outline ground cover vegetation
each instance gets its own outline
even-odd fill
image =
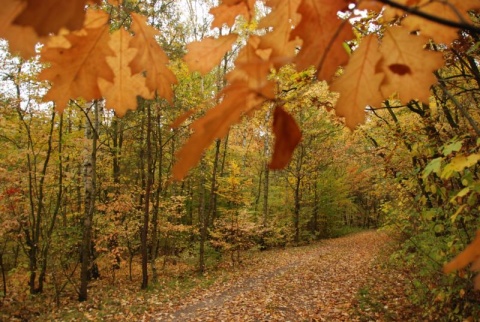
[[[360,229],[381,227],[390,233],[394,246],[371,268],[380,277],[359,288],[357,313],[365,318],[402,316],[396,313],[386,314],[379,297],[386,297],[391,276],[402,276],[404,304],[422,320],[477,320],[480,315],[480,279],[474,275],[480,267],[479,200],[479,98],[480,94],[478,0],[429,1],[425,0],[369,1],[295,0],[154,1],[53,1],[7,0],[0,10],[1,64],[2,88],[0,94],[0,257],[2,318],[33,319],[56,309],[72,319],[114,319],[104,307],[121,306],[125,317],[140,317],[171,301],[241,274],[243,267],[254,267],[260,252],[307,244]],[[78,300],[85,309],[73,311],[67,309]]]

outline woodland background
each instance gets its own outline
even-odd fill
[[[389,259],[394,267],[410,275],[409,301],[421,309],[424,319],[476,320],[480,313],[480,294],[474,287],[473,271],[464,269],[447,275],[441,269],[470,244],[479,245],[474,232],[479,228],[480,192],[479,170],[480,90],[478,12],[470,10],[467,28],[458,32],[452,44],[430,44],[433,50],[442,54],[446,65],[434,72],[435,80],[426,103],[415,100],[405,102],[393,94],[376,108],[366,107],[366,121],[351,132],[334,113],[339,94],[329,91],[328,82],[320,80],[314,67],[298,70],[288,63],[268,76],[276,85],[276,96],[301,129],[301,138],[289,161],[283,170],[272,171],[271,160],[277,143],[270,129],[277,110],[274,104],[264,104],[244,122],[232,126],[221,139],[212,138],[213,144],[199,156],[198,164],[181,180],[171,180],[178,152],[193,132],[188,125],[218,103],[217,95],[227,86],[225,79],[247,38],[258,31],[258,23],[269,11],[259,2],[251,19],[237,18],[234,27],[239,39],[210,72],[192,73],[184,60],[188,44],[216,34],[209,28],[213,17],[207,13],[216,3],[206,0],[164,1],[139,0],[103,3],[99,5],[110,14],[111,29],[126,24],[132,12],[147,17],[148,24],[161,31],[156,39],[169,58],[168,67],[176,79],[170,99],[138,97],[137,110],[119,117],[100,100],[71,99],[62,113],[54,112],[54,105],[43,100],[51,84],[36,78],[45,67],[38,56],[25,59],[9,49],[7,41],[1,41],[0,138],[0,305],[2,318],[32,319],[52,310],[63,310],[76,300],[86,301],[90,294],[107,294],[129,290],[159,291],[175,296],[196,285],[208,285],[217,271],[238,269],[246,258],[261,250],[302,245],[364,229],[381,228],[389,231],[397,244]],[[388,24],[377,11],[365,12],[352,22],[355,37],[347,46],[350,53],[367,34],[380,33]],[[478,258],[478,252],[472,251],[463,266]],[[478,7],[478,1],[468,1],[471,10]]]

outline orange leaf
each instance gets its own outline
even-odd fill
[[[177,79],[171,70],[167,66],[169,62],[168,58],[164,51],[158,44],[155,38],[159,32],[147,24],[146,17],[135,13],[131,13],[133,23],[131,27],[135,34],[134,38],[130,41],[130,47],[139,49],[137,54],[131,62],[130,65],[133,74],[146,72],[146,85],[152,92],[157,91],[160,96],[171,102],[173,98],[173,94],[172,85],[177,83]]]
[[[51,33],[57,33],[63,27],[72,30],[77,30],[81,28],[83,24],[85,15],[85,7],[88,2],[100,4],[101,0],[94,0],[90,1],[84,0],[71,0],[67,1],[61,0],[44,0],[40,1],[36,0],[25,0],[27,5],[25,9],[15,18],[14,23],[21,26],[32,26],[39,36],[46,36]]]
[[[203,39],[203,40],[190,43],[187,46],[188,53],[184,57],[184,59],[191,71],[197,71],[204,75],[208,73],[214,67],[220,63],[226,52],[230,50],[238,37],[236,34],[230,34],[225,36],[221,36],[217,38],[209,37]]]
[[[87,101],[101,98],[102,96],[96,80],[100,77],[109,81],[113,81],[114,74],[104,58],[114,54],[108,45],[109,37],[109,27],[107,24],[109,16],[102,11],[88,11],[86,15],[91,15],[95,20],[100,19],[105,23],[101,26],[96,28],[87,28],[65,36],[72,46],[69,48],[64,48],[58,47],[50,48],[46,46],[42,50],[42,61],[50,64],[50,66],[42,71],[38,77],[41,80],[47,80],[53,82],[52,86],[44,98],[44,101],[55,101],[57,110],[62,111],[66,106],[70,98],[77,98],[82,97]]]
[[[275,95],[274,92],[275,84],[267,79],[273,67],[273,63],[268,58],[268,54],[265,58],[265,52],[258,47],[261,42],[261,38],[257,36],[251,36],[248,41],[246,46],[243,47],[239,53],[235,63],[236,68],[226,75],[226,79],[231,83],[238,81],[240,81],[248,83],[249,88],[257,92],[261,92],[263,96],[274,99]]]
[[[296,52],[296,48],[300,46],[301,40],[297,38],[293,40],[290,39],[290,35],[293,27],[294,27],[300,22],[301,16],[296,12],[301,1],[302,0],[269,0],[265,3],[272,8],[271,12],[259,22],[258,28],[273,28],[272,31],[261,37],[261,42],[258,48],[271,49],[270,59],[276,63],[275,59],[279,58],[279,64],[284,64],[286,58],[294,57]]]
[[[353,34],[349,23],[340,19],[337,14],[341,10],[347,8],[349,1],[341,0],[302,0],[298,10],[302,17],[301,21],[293,31],[290,38],[293,39],[297,36],[303,40],[301,49],[294,61],[300,71],[313,65],[317,67],[319,79],[329,81],[335,73],[338,67],[346,63],[349,57],[343,46],[343,42],[353,38]]]
[[[282,169],[287,166],[297,145],[300,141],[302,136],[300,129],[293,117],[280,106],[277,106],[274,111],[273,130],[275,137],[274,152],[269,167],[271,169]]]
[[[256,0],[223,0],[220,5],[211,9],[209,13],[213,15],[214,19],[212,23],[212,29],[216,27],[221,29],[224,23],[231,28],[235,22],[236,17],[240,15],[244,16],[246,20],[250,20],[254,13],[254,5]]]
[[[470,10],[480,9],[480,4],[478,0],[457,0],[441,1],[419,0],[415,1],[407,0],[396,0],[400,4],[418,8],[421,12],[450,21],[461,23],[467,22],[471,20],[467,12]],[[458,29],[433,22],[412,14],[405,17],[402,21],[402,25],[406,27],[411,31],[419,31],[423,35],[430,38],[439,43],[444,43],[448,45],[454,40],[458,38]],[[388,9],[386,13],[389,16],[399,15],[400,10],[396,9]]]
[[[118,116],[123,116],[128,109],[133,110],[137,109],[137,96],[142,96],[149,99],[153,98],[145,83],[145,77],[141,74],[135,74],[133,75],[128,65],[137,53],[137,49],[128,47],[131,38],[130,34],[124,29],[119,29],[112,34],[110,38],[109,44],[115,55],[114,57],[106,57],[108,65],[112,68],[114,75],[113,83],[100,77],[98,80],[98,84],[102,93],[106,100],[106,107],[110,109],[114,109]]]
[[[428,41],[428,37],[412,35],[404,27],[393,27],[385,30],[385,34],[383,38],[380,48],[383,58],[378,64],[378,68],[385,73],[386,77],[381,87],[381,91],[384,97],[388,97],[392,93],[397,92],[402,102],[406,103],[413,99],[417,99],[423,102],[427,103],[430,95],[429,88],[438,81],[432,72],[443,66],[444,62],[442,53],[425,50],[424,46]]]
[[[368,105],[379,106],[383,100],[379,90],[381,84],[385,76],[383,73],[376,73],[376,66],[382,57],[379,51],[379,46],[377,36],[372,34],[364,38],[357,49],[353,53],[347,66],[343,74],[333,82],[330,88],[333,91],[339,92],[340,96],[337,101],[335,110],[337,115],[345,117],[346,124],[351,130],[359,124],[364,122],[365,116],[365,107]]]
[[[247,83],[239,81],[226,87],[219,95],[224,97],[219,104],[206,112],[205,116],[192,123],[190,127],[195,131],[177,154],[177,161],[172,170],[174,179],[179,180],[183,179],[187,173],[194,165],[198,163],[203,152],[216,138],[221,138],[225,136],[232,125],[239,122],[243,116],[250,113],[254,110],[260,108],[265,99],[262,95],[250,89]]]
[[[472,269],[476,270],[480,268],[480,230],[478,230],[475,239],[458,255],[451,261],[444,266],[443,271],[447,274],[455,270],[463,269],[465,267],[470,263],[474,263]],[[477,289],[480,288],[478,277],[478,275],[475,281],[475,286]]]
[[[24,26],[12,25],[13,20],[24,10],[27,4],[23,1],[19,0],[7,0],[2,2],[0,9],[0,37],[8,40],[10,53],[17,53],[26,59],[30,58],[36,54],[35,47],[37,43],[44,40],[38,37],[38,36],[31,26]]]

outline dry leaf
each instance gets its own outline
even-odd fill
[[[375,106],[379,106],[383,99],[379,90],[381,84],[385,76],[383,73],[376,73],[376,66],[382,57],[379,51],[379,46],[377,36],[372,34],[364,38],[357,49],[353,53],[347,66],[343,74],[333,82],[330,88],[332,91],[339,92],[340,96],[336,104],[335,110],[337,115],[345,118],[346,125],[351,129],[355,128],[359,124],[364,122],[365,116],[365,107],[369,105]]]
[[[466,23],[471,22],[467,12],[471,10],[480,8],[480,4],[478,0],[451,0],[447,2],[443,1],[417,0],[418,1],[404,0],[396,0],[400,4],[415,7],[419,10],[429,15],[441,18],[445,20],[461,23]],[[402,20],[402,25],[412,31],[419,31],[423,35],[430,38],[439,43],[450,44],[454,39],[458,38],[458,29],[430,21],[416,15],[410,14]],[[385,14],[389,17],[403,14],[402,10],[389,8]]]
[[[44,40],[45,39],[39,38],[37,34],[32,27],[24,26],[12,25],[13,20],[26,8],[26,2],[21,0],[7,0],[2,2],[0,9],[0,36],[9,42],[9,48],[10,52],[19,54],[23,58],[28,59],[36,54],[35,48],[36,44]]]
[[[211,71],[213,67],[219,64],[226,53],[231,49],[233,44],[239,36],[235,34],[230,34],[225,36],[221,36],[217,38],[209,37],[205,38],[200,41],[196,41],[189,44],[187,46],[188,53],[184,57],[184,59],[191,71],[197,71],[204,75]]]
[[[281,106],[277,106],[274,111],[273,128],[273,132],[275,135],[275,140],[273,156],[269,166],[270,169],[282,169],[288,165],[295,149],[302,137],[301,131],[298,125],[292,116],[284,110]]]
[[[335,73],[338,67],[343,65],[348,62],[349,57],[343,46],[343,42],[353,38],[353,34],[349,23],[340,19],[337,15],[338,11],[347,8],[349,1],[339,0],[335,1],[327,0],[302,0],[298,10],[302,17],[300,22],[291,34],[291,40],[298,36],[303,42],[301,49],[294,61],[300,71],[313,65],[317,67],[319,79],[329,81]]]
[[[295,27],[300,21],[301,17],[297,12],[298,7],[300,4],[301,0],[270,0],[265,3],[272,8],[272,11],[264,18],[259,22],[258,28],[272,28],[272,31],[261,37],[261,42],[258,46],[258,48],[270,50],[269,57],[276,66],[280,66],[290,61],[290,58],[294,57],[296,53],[296,48],[301,45],[301,41],[298,37],[292,40],[290,35],[293,27]]]
[[[52,33],[57,34],[62,27],[71,30],[76,30],[82,28],[84,22],[85,12],[85,7],[88,2],[99,4],[102,2],[98,0],[93,0],[89,1],[85,0],[71,0],[67,1],[61,0],[44,0],[40,1],[36,0],[25,0],[27,4],[25,8],[14,20],[14,24],[22,26],[32,26],[39,36],[46,36]]]
[[[455,270],[459,270],[465,268],[468,264],[473,263],[471,269],[474,271],[478,271],[480,268],[480,230],[478,230],[476,234],[475,239],[458,255],[451,261],[444,266],[443,271],[447,274]],[[480,279],[478,274],[475,278],[475,288],[480,290]]]
[[[177,83],[176,77],[167,66],[169,62],[168,57],[156,41],[155,37],[158,35],[158,31],[148,25],[145,17],[135,13],[131,13],[133,23],[131,27],[135,34],[134,38],[130,41],[130,47],[139,49],[137,54],[130,64],[133,74],[146,72],[146,86],[153,92],[158,90],[158,95],[172,102],[173,98],[173,94],[172,85]]]
[[[174,179],[179,180],[183,179],[189,170],[198,163],[203,152],[215,139],[224,137],[228,132],[229,128],[240,121],[243,116],[260,107],[266,99],[257,92],[251,90],[246,82],[238,81],[226,87],[220,94],[221,98],[221,103],[206,112],[205,116],[192,123],[190,127],[195,131],[177,154],[177,161],[172,169]]]
[[[134,111],[137,107],[137,96],[142,96],[149,99],[153,98],[145,83],[145,77],[141,74],[133,74],[128,66],[137,53],[137,48],[129,48],[129,42],[131,38],[130,34],[125,29],[119,29],[112,34],[110,38],[109,45],[115,54],[115,56],[106,57],[108,65],[112,68],[114,75],[113,83],[100,77],[97,81],[103,96],[106,100],[106,107],[110,109],[114,109],[118,116],[123,116],[129,109]]]
[[[43,47],[41,61],[51,65],[38,75],[39,80],[47,80],[53,83],[51,88],[45,96],[43,101],[56,101],[56,110],[61,111],[66,107],[69,99],[82,97],[86,100],[100,99],[102,96],[96,80],[100,77],[108,81],[113,82],[114,74],[104,58],[114,54],[108,44],[110,36],[109,34],[108,15],[102,11],[90,11],[86,14],[91,15],[96,19],[103,19],[104,25],[97,28],[87,28],[78,33],[73,33],[66,36],[71,45],[70,49],[54,47],[55,48]]]
[[[216,7],[212,8],[209,13],[213,15],[214,19],[212,23],[211,28],[221,28],[225,24],[229,27],[233,26],[234,23],[237,16],[244,16],[246,20],[250,20],[254,13],[254,8],[255,0],[224,0],[221,4]]]
[[[383,97],[387,97],[391,94],[397,92],[402,102],[406,103],[413,99],[417,99],[423,102],[428,102],[430,94],[429,89],[437,80],[433,72],[444,65],[443,55],[439,52],[435,52],[424,49],[424,45],[428,42],[428,37],[412,35],[404,27],[393,27],[385,30],[385,32],[380,49],[383,58],[378,65],[378,70],[384,72],[386,76],[382,85],[381,90]]]

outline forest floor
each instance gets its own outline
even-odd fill
[[[148,318],[153,321],[334,321],[406,321],[415,319],[417,312],[408,301],[404,291],[405,276],[384,266],[386,247],[389,239],[385,234],[369,231],[323,241],[311,247],[296,248],[294,252],[284,252],[267,257],[245,270],[240,279],[232,280],[185,299],[181,304],[166,311],[153,313]]]
[[[202,277],[196,277],[192,274],[160,277],[161,281],[146,291],[138,291],[138,284],[118,283],[122,280],[118,275],[116,285],[108,285],[105,278],[102,284],[92,285],[89,302],[76,303],[73,295],[64,301],[59,309],[52,309],[42,313],[40,309],[28,318],[13,314],[13,320],[24,321],[220,321],[414,321],[419,319],[418,312],[409,302],[405,291],[408,287],[408,276],[387,263],[391,240],[384,232],[366,231],[339,238],[325,240],[306,246],[252,253],[245,255],[243,265],[232,267],[226,262],[216,270]],[[32,306],[25,303],[25,307],[32,311]]]

